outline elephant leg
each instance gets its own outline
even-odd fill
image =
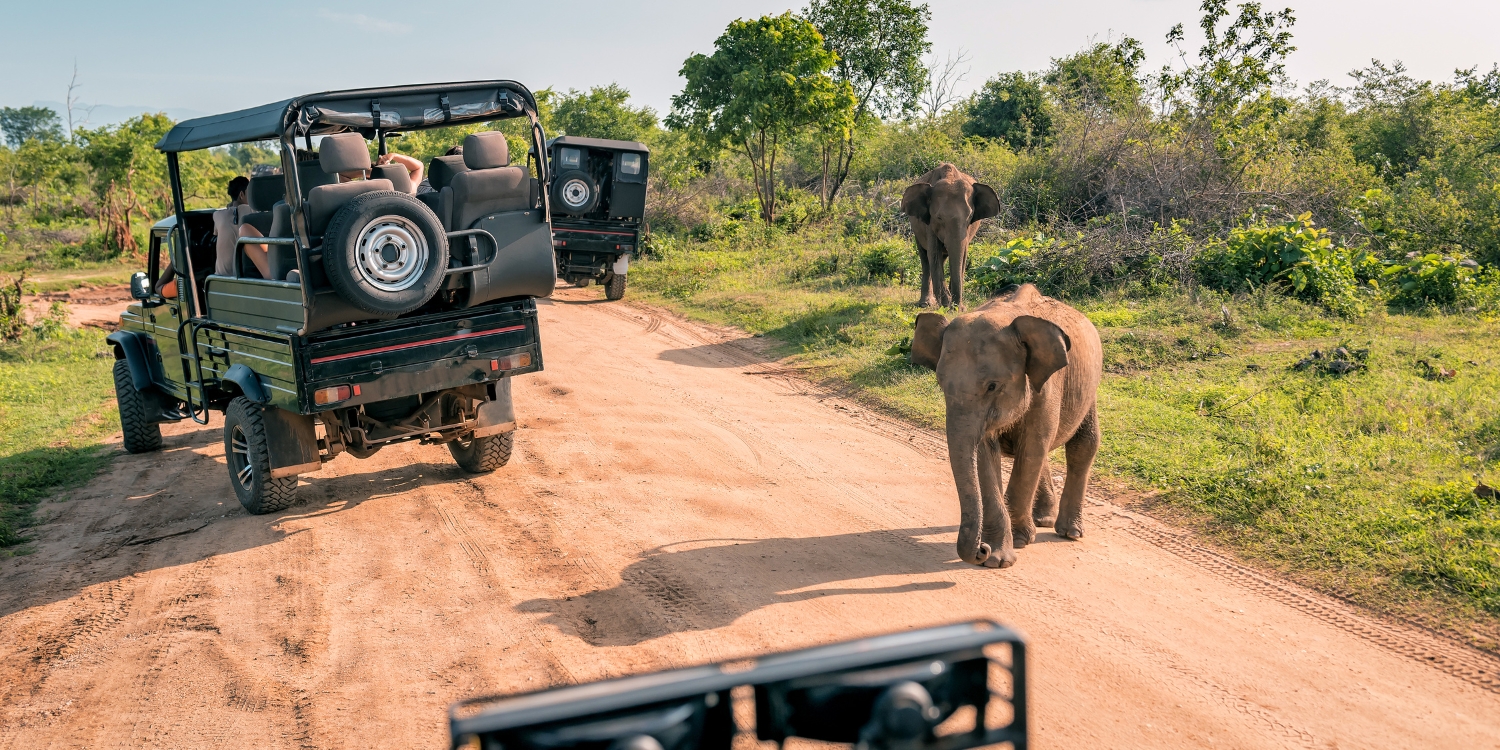
[[[1007,507],[1001,500],[1001,467],[999,448],[988,440],[982,440],[978,449],[978,475],[983,510],[981,540],[991,547],[991,556],[983,563],[988,567],[1009,568],[1016,560],[1015,546],[1010,530],[1011,525]]]
[[[931,272],[931,263],[928,250],[918,240],[917,247],[921,268],[921,293],[919,305],[924,308],[932,308],[937,304],[933,290],[933,282]]]
[[[945,250],[940,250],[932,255],[932,281],[937,298],[938,306],[946,308],[951,308],[953,304],[945,280],[945,271],[944,267],[945,259],[951,267],[951,260]]]
[[[964,305],[963,289],[965,281],[966,265],[966,253],[961,252],[949,255],[949,278],[951,305],[957,309],[963,309]]]
[[[1014,546],[1018,549],[1024,547],[1035,539],[1036,526],[1033,516],[1033,505],[1042,468],[1046,461],[1047,451],[1051,435],[1025,435],[1018,443],[1011,474],[1005,491]]]
[[[1041,468],[1032,512],[1032,516],[1037,527],[1053,527],[1057,513],[1058,501],[1049,460],[1044,458]]]
[[[1070,539],[1080,539],[1084,533],[1082,510],[1084,494],[1093,462],[1098,450],[1100,435],[1096,407],[1092,407],[1076,433],[1065,445],[1067,469],[1062,496],[1054,530],[1060,536]]]

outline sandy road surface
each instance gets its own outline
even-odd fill
[[[441,447],[397,446],[363,462],[344,455],[302,483],[303,503],[278,516],[245,516],[228,490],[219,426],[176,425],[159,455],[120,457],[108,473],[64,502],[46,504],[34,555],[0,562],[0,747],[441,747],[445,705],[460,697],[615,676],[984,615],[1019,626],[1031,636],[1036,747],[1500,747],[1500,662],[1418,630],[1382,623],[1339,604],[1244,569],[1149,520],[1091,498],[1086,540],[1069,544],[1044,531],[1012,570],[981,569],[958,563],[953,552],[958,510],[941,437],[885,420],[808,386],[755,354],[756,344],[630,306],[592,302],[597,290],[567,290],[541,311],[547,370],[518,380],[515,399],[524,424],[513,463],[491,476],[467,478]]]

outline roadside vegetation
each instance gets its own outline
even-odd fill
[[[967,97],[965,52],[932,49],[926,37],[931,10],[908,0],[813,0],[802,11],[736,21],[682,65],[686,85],[666,114],[635,105],[621,86],[537,91],[546,132],[643,141],[650,146],[649,239],[632,271],[631,296],[774,338],[813,377],[857,387],[873,403],[926,425],[941,425],[943,404],[931,374],[904,364],[920,272],[900,194],[914,178],[947,161],[996,189],[1004,211],[984,225],[968,259],[970,308],[1011,284],[1031,283],[1087,312],[1105,339],[1101,479],[1148,508],[1295,578],[1377,609],[1458,630],[1491,649],[1500,644],[1500,503],[1492,490],[1500,463],[1500,378],[1493,343],[1500,332],[1500,67],[1460,69],[1444,81],[1416,80],[1397,62],[1372,61],[1340,81],[1293,82],[1283,66],[1298,44],[1293,11],[1204,0],[1195,26],[1162,30],[1180,55],[1152,62],[1129,36],[1096,40],[1036,71],[995,71]],[[0,275],[28,272],[40,283],[119,277],[137,265],[146,225],[165,211],[164,167],[150,146],[171,122],[149,115],[114,127],[63,133],[54,112],[0,110],[7,145],[0,149]],[[272,143],[213,150],[186,164],[193,205],[215,205],[227,177],[273,165]],[[7,344],[4,375],[55,356],[93,373],[107,399],[107,369],[87,361],[85,341],[42,343]],[[392,148],[426,160],[486,125],[428,131],[392,140]],[[53,435],[76,434],[92,408],[79,399],[73,416],[48,415]],[[499,124],[524,154],[523,123]],[[7,510],[14,529],[27,523],[19,510]]]

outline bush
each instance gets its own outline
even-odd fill
[[[1474,296],[1476,271],[1479,265],[1471,260],[1463,260],[1434,253],[1421,254],[1413,250],[1403,261],[1388,264],[1383,274],[1393,290],[1390,300],[1394,304],[1416,307],[1431,305],[1450,305],[1468,301]]]
[[[858,257],[857,261],[867,278],[873,281],[889,281],[896,280],[904,284],[919,274],[919,262],[914,244],[897,238],[891,238],[868,246]]]
[[[1316,227],[1308,212],[1276,225],[1261,221],[1231,230],[1225,241],[1199,257],[1198,264],[1205,285],[1227,291],[1237,291],[1242,288],[1271,287],[1286,289],[1295,297],[1317,304],[1338,315],[1353,316],[1364,312],[1364,300],[1376,287],[1361,284],[1377,275],[1379,264],[1368,252],[1336,246],[1325,230]]]

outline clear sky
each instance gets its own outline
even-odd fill
[[[785,0],[616,2],[585,0],[522,2],[337,2],[309,0],[214,4],[176,0],[4,0],[0,7],[5,43],[0,46],[0,106],[62,101],[76,59],[83,102],[135,108],[221,112],[317,91],[358,86],[484,78],[512,78],[532,87],[582,88],[616,81],[664,115],[681,84],[676,71],[692,52],[711,52],[713,41],[730,20],[803,7]],[[1375,58],[1404,61],[1416,76],[1449,80],[1455,68],[1500,62],[1500,1],[1487,0],[1283,0],[1265,6],[1295,8],[1297,47],[1288,68],[1299,84],[1323,78],[1345,85],[1347,72]],[[939,55],[962,47],[973,55],[968,89],[1002,70],[1035,70],[1095,39],[1128,33],[1146,43],[1151,69],[1167,61],[1170,51],[1161,40],[1175,22],[1196,29],[1198,0],[930,0],[932,46]]]

